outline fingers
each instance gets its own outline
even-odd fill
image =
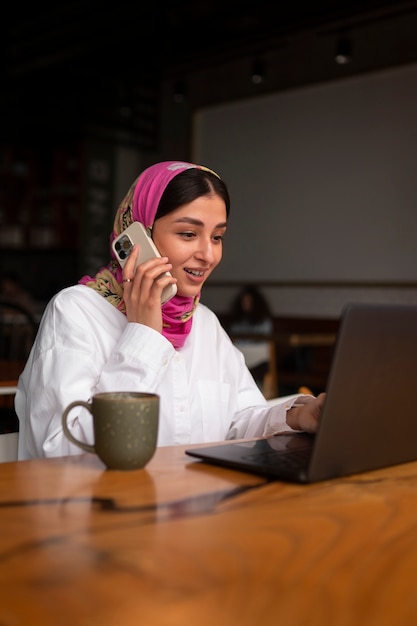
[[[122,273],[124,286],[132,283],[134,279],[135,269],[136,262],[139,254],[139,249],[137,245],[134,245],[130,254],[124,266]]]
[[[308,396],[303,396],[297,397],[296,402],[296,406],[305,405],[316,400],[315,396],[310,395]]]
[[[315,433],[317,430],[320,417],[324,403],[326,395],[325,393],[320,393],[314,401],[301,410],[305,412],[300,416],[300,424],[305,431],[311,433]]]
[[[125,264],[122,272],[124,287],[134,286],[144,292],[146,291],[150,292],[155,283],[157,287],[160,291],[169,284],[176,282],[176,279],[166,274],[172,269],[172,265],[168,261],[168,257],[154,257],[136,266],[139,255],[139,246],[135,244],[129,257]]]
[[[168,263],[168,257],[155,257],[137,265],[139,247],[135,245],[122,271],[123,279],[124,300],[126,308],[127,321],[141,323],[161,332],[162,326],[161,304],[163,289],[171,283],[177,283],[176,279],[167,273],[172,269],[172,264]]]
[[[137,285],[144,297],[157,297],[160,299],[162,295],[162,291],[167,285],[177,281],[168,273],[172,268],[172,264],[168,263],[167,257],[163,257],[142,264],[136,269],[135,280],[137,281]]]
[[[319,420],[326,395],[325,393],[321,393],[316,398],[312,396],[297,399],[297,403],[287,412],[287,422],[289,426],[296,430],[301,430],[310,433],[314,433],[317,431]]]

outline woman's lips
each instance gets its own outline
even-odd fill
[[[204,281],[205,277],[205,271],[201,270],[186,269],[184,270],[188,278],[194,282],[200,283]]]

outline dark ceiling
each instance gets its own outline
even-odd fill
[[[25,9],[18,3],[8,9],[9,15],[2,20],[1,32],[2,58],[2,88],[0,96],[0,113],[6,126],[12,133],[32,125],[42,128],[47,119],[64,116],[78,124],[95,115],[105,101],[110,108],[117,103],[128,89],[157,91],[160,80],[191,69],[195,70],[261,48],[269,42],[302,31],[312,31],[329,27],[341,29],[359,21],[384,19],[399,12],[416,11],[416,2],[401,2],[394,0],[354,0],[337,2],[329,0],[288,1],[248,0],[233,1],[217,0],[194,1],[187,0],[148,2],[121,0],[109,4],[96,0],[63,0],[59,2],[31,2]]]

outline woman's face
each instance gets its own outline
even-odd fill
[[[223,237],[226,230],[226,208],[223,199],[217,195],[201,197],[156,220],[152,230],[154,242],[162,256],[167,256],[172,266],[171,273],[177,280],[178,295],[192,297],[199,293],[204,283],[222,258]]]

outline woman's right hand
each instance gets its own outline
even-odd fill
[[[144,324],[162,333],[162,323],[161,300],[163,288],[172,283],[176,283],[176,279],[166,274],[173,268],[166,257],[155,257],[137,266],[136,271],[134,269],[139,253],[139,246],[135,244],[123,269],[123,275],[124,299],[126,307],[126,313],[128,321]]]

